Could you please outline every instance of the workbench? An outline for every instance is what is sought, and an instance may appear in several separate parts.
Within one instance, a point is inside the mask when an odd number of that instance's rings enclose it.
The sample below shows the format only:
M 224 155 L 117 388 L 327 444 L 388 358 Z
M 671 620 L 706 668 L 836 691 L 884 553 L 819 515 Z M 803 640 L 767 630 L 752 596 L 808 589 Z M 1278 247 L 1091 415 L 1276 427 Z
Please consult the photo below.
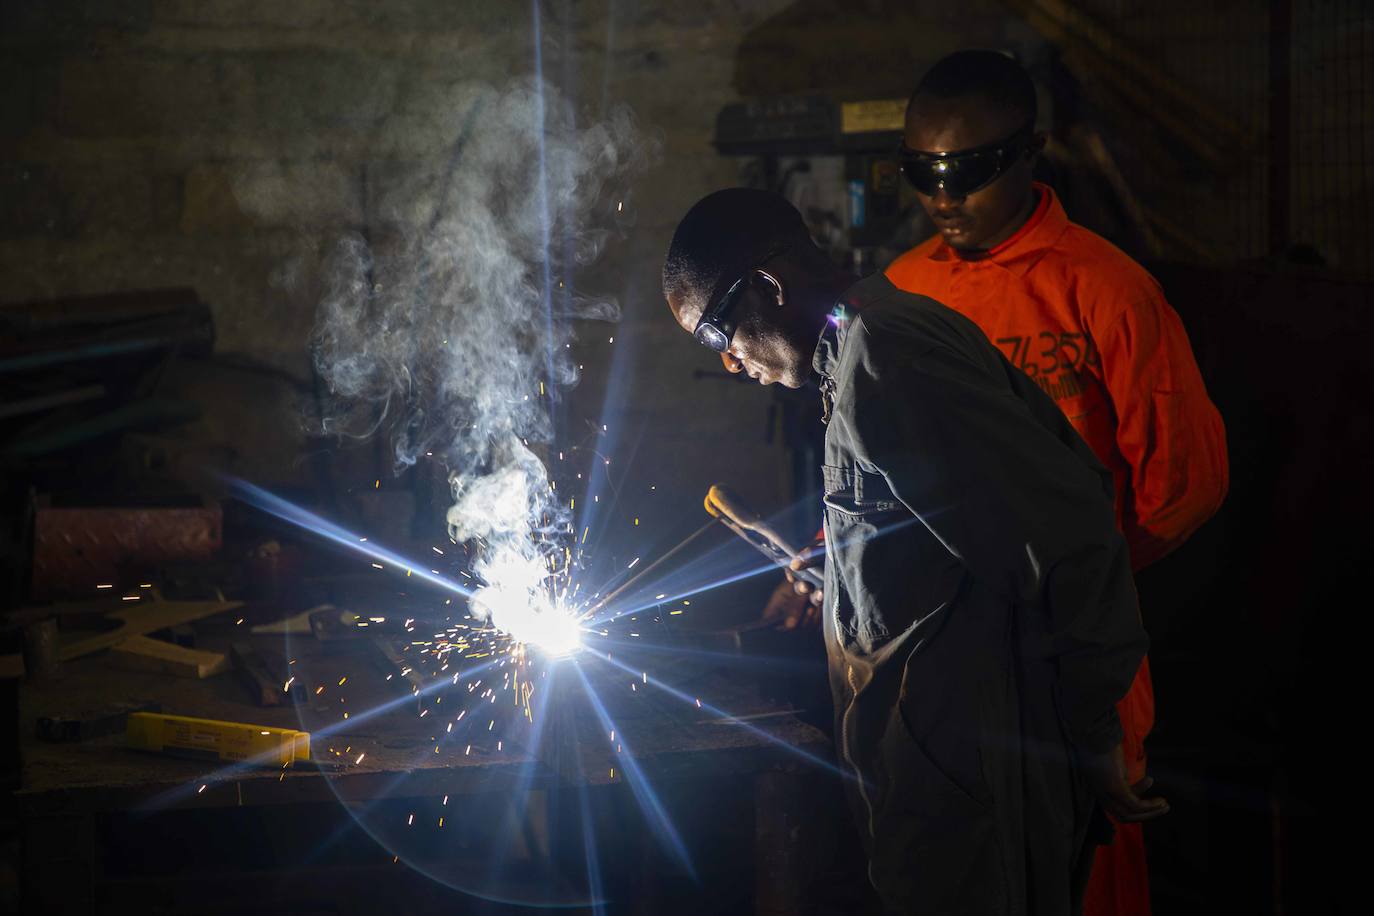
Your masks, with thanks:
M 663 887 L 710 885 L 710 863 L 690 880 L 673 878 L 674 865 L 643 832 L 651 819 L 636 822 L 633 779 L 653 786 L 693 856 L 728 858 L 729 832 L 745 834 L 742 859 L 753 863 L 752 900 L 715 912 L 793 913 L 805 888 L 805 836 L 817 782 L 835 778 L 787 749 L 829 759 L 829 743 L 820 732 L 762 698 L 737 671 L 694 669 L 670 661 L 658 667 L 666 678 L 676 669 L 705 707 L 684 702 L 616 670 L 593 670 L 602 662 L 564 660 L 590 673 L 618 730 L 617 745 L 632 751 L 632 766 L 582 709 L 548 732 L 542 749 L 508 731 L 501 750 L 442 739 L 436 718 L 420 718 L 408 685 L 349 654 L 329 654 L 310 638 L 255 637 L 286 652 L 309 689 L 303 706 L 260 707 L 251 703 L 232 672 L 198 680 L 114 668 L 102 654 L 67 662 L 57 681 L 19 687 L 22 786 L 16 797 L 22 826 L 23 890 L 26 912 L 284 912 L 369 912 L 363 904 L 320 903 L 319 877 L 345 899 L 407 892 L 407 913 L 425 912 L 424 893 L 397 883 L 409 864 L 441 882 L 427 886 L 437 912 L 500 912 L 441 886 L 464 886 L 464 875 L 496 867 L 461 837 L 473 834 L 463 813 L 495 810 L 513 798 L 573 797 L 617 838 L 599 854 L 608 871 L 629 861 L 642 876 L 606 889 L 622 896 L 611 912 L 700 912 L 700 903 Z M 36 740 L 33 727 L 39 716 L 69 716 L 114 700 L 149 702 L 166 713 L 312 731 L 312 768 L 245 768 L 133 751 L 117 735 L 61 745 Z M 212 648 L 246 636 L 230 619 L 198 624 L 197 646 Z M 334 838 L 361 825 L 371 837 L 355 855 L 330 863 Z M 246 844 L 293 846 L 244 857 L 229 839 L 238 836 Z M 388 700 L 394 708 L 369 718 L 359 714 Z M 722 722 L 711 706 L 729 711 L 745 722 Z M 525 856 L 538 858 L 538 838 L 528 839 Z M 304 826 L 315 822 L 327 833 L 323 841 Z M 447 835 L 435 825 L 448 812 Z M 577 681 L 565 671 L 556 683 Z

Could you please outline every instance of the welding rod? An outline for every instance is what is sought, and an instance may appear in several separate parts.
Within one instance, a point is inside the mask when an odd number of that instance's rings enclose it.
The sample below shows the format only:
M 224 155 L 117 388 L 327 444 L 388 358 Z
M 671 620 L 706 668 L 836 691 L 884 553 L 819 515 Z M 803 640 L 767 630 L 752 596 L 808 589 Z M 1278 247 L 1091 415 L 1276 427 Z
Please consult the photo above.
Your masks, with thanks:
M 599 611 L 618 596 L 622 594 L 646 575 L 681 551 L 701 535 L 714 527 L 713 522 L 708 522 L 677 545 L 643 569 L 640 573 L 634 576 L 599 601 L 587 612 L 588 616 Z

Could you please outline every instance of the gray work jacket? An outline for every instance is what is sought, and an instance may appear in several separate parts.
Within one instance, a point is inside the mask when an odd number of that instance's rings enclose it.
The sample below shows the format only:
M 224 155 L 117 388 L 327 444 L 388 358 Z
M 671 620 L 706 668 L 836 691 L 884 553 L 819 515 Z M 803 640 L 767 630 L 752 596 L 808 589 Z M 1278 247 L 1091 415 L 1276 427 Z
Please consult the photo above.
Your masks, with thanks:
M 971 321 L 931 299 L 901 292 L 880 274 L 856 284 L 842 298 L 814 354 L 825 406 L 825 631 L 841 761 L 856 775 L 851 797 L 869 852 L 871 880 L 887 904 L 897 911 L 924 914 L 1068 914 L 1076 906 L 1073 876 L 1084 868 L 1093 804 L 1075 769 L 1073 749 L 1104 752 L 1121 740 L 1114 703 L 1124 696 L 1146 650 L 1126 546 L 1114 523 L 1112 479 L 1043 390 L 1008 363 Z

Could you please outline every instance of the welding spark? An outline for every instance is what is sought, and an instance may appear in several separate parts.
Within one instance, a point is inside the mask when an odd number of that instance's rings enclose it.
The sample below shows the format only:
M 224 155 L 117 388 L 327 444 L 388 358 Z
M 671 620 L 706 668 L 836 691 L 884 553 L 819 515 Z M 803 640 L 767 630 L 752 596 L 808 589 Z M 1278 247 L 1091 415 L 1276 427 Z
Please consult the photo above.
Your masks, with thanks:
M 524 555 L 512 549 L 503 549 L 484 561 L 482 572 L 489 584 L 474 593 L 471 603 L 475 616 L 512 636 L 515 640 L 535 646 L 551 657 L 566 656 L 582 645 L 581 627 L 576 616 L 558 601 L 549 581 L 551 577 L 545 561 L 536 556 Z
M 368 634 L 405 624 L 377 638 L 392 640 L 394 668 L 385 679 L 402 685 L 402 695 L 371 709 L 343 712 L 337 700 L 324 727 L 310 729 L 317 740 L 344 730 L 352 737 L 361 724 L 381 714 L 404 713 L 432 723 L 433 733 L 416 753 L 435 763 L 446 754 L 479 760 L 512 759 L 504 750 L 505 741 L 515 741 L 511 752 L 530 761 L 537 760 L 540 730 L 549 706 L 580 686 L 611 745 L 610 781 L 628 785 L 659 841 L 689 872 L 693 869 L 685 847 L 660 800 L 582 666 L 606 662 L 629 676 L 629 703 L 651 703 L 655 692 L 671 696 L 703 714 L 789 748 L 786 742 L 757 726 L 671 686 L 641 664 L 614 661 L 601 649 L 615 644 L 616 634 L 629 646 L 650 642 L 650 626 L 666 627 L 692 603 L 685 598 L 760 571 L 751 568 L 739 576 L 702 575 L 706 569 L 661 566 L 678 548 L 654 560 L 606 558 L 614 570 L 608 580 L 588 576 L 603 527 L 593 518 L 531 516 L 528 536 L 504 537 L 449 532 L 459 550 L 452 561 L 440 547 L 432 547 L 433 555 L 454 563 L 454 570 L 430 569 L 250 485 L 231 482 L 247 501 L 361 555 L 397 583 L 411 584 L 396 574 L 403 571 L 468 601 L 436 600 L 428 611 L 353 616 L 352 626 L 373 625 Z M 619 495 L 613 488 L 604 504 L 593 488 L 607 476 L 610 459 L 598 452 L 583 511 L 616 511 Z M 487 504 L 499 514 L 507 509 L 517 522 L 525 519 L 527 486 L 513 489 L 520 498 L 507 505 L 503 498 Z M 531 790 L 535 764 L 521 762 L 512 798 L 524 798 Z M 590 887 L 599 886 L 598 861 L 590 833 L 586 842 Z M 422 813 L 421 828 L 431 829 L 445 820 L 431 809 Z M 368 753 L 345 749 L 341 764 L 361 765 Z M 573 682 L 554 689 L 556 670 L 577 671 Z M 318 671 L 299 674 L 315 684 L 315 697 L 325 692 Z M 416 811 L 392 813 L 396 827 L 405 813 L 407 827 L 414 826 Z M 790 748 L 813 765 L 827 763 L 798 748 Z M 626 511 L 621 523 L 650 522 Z M 331 674 L 341 688 L 349 678 L 337 670 Z M 622 692 L 626 680 L 617 676 L 614 683 Z M 530 482 L 544 491 L 544 477 Z M 609 772 L 598 767 L 597 782 Z M 570 495 L 564 506 L 576 508 Z

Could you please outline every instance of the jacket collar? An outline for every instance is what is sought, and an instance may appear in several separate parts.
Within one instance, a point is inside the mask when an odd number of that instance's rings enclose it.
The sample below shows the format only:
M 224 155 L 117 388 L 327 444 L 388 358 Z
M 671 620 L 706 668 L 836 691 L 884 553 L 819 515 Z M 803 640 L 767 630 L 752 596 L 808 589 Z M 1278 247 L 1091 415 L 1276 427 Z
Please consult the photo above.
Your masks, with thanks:
M 1047 185 L 1036 181 L 1033 186 L 1040 196 L 1039 202 L 1027 222 L 1008 239 L 990 250 L 973 254 L 961 254 L 943 241 L 933 248 L 928 257 L 934 261 L 995 264 L 1020 277 L 1024 276 L 1050 248 L 1057 244 L 1070 222 L 1054 191 Z
M 819 339 L 812 360 L 813 369 L 823 379 L 833 377 L 839 358 L 844 321 L 840 316 L 843 305 L 838 305 L 827 320 Z
M 850 324 L 858 312 L 859 303 L 868 304 L 894 291 L 895 288 L 881 271 L 854 283 L 836 300 L 819 337 L 812 361 L 813 369 L 818 377 L 822 400 L 822 423 L 828 423 L 836 389 L 835 377 Z
M 838 363 L 847 321 L 842 299 L 833 309 L 825 324 L 813 355 L 812 366 L 818 377 L 822 403 L 822 424 L 828 424 L 832 411 L 836 386 L 834 376 Z
M 883 272 L 879 271 L 864 278 L 855 280 L 835 301 L 829 316 L 820 334 L 812 361 L 813 369 L 822 379 L 833 378 L 839 362 L 850 324 L 859 313 L 862 306 L 868 306 L 899 292 Z

